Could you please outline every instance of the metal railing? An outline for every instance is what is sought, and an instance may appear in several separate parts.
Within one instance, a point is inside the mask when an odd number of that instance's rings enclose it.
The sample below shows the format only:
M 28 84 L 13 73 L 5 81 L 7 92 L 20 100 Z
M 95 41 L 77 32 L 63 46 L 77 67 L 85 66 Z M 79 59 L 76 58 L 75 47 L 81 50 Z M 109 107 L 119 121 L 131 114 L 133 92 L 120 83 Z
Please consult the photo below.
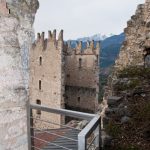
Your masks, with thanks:
M 48 108 L 48 107 L 35 104 L 30 104 L 29 112 L 30 116 L 28 129 L 29 127 L 29 132 L 30 136 L 29 141 L 29 149 L 34 150 L 45 150 L 54 149 L 58 150 L 62 149 L 71 150 L 100 150 L 101 144 L 101 133 L 100 135 L 101 127 L 101 122 L 100 124 L 101 119 L 99 115 L 92 114 L 74 111 L 64 109 L 60 109 Z M 69 117 L 71 117 L 82 120 L 87 121 L 86 125 L 82 128 L 78 128 L 70 125 L 68 124 L 60 124 L 56 122 L 54 122 L 50 120 L 46 120 L 41 117 L 35 117 L 33 109 L 34 110 L 49 113 L 58 114 L 62 116 Z M 50 128 L 51 125 L 55 125 L 55 128 Z

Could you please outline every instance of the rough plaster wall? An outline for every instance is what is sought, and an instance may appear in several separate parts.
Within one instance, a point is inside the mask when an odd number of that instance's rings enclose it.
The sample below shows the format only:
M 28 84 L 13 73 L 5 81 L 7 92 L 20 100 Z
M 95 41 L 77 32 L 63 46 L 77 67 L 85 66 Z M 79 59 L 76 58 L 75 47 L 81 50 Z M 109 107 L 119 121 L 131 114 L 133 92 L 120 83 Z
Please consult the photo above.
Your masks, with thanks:
M 63 89 L 64 79 L 63 74 L 64 70 L 62 70 L 63 64 L 63 41 L 57 41 L 50 39 L 43 41 L 45 40 L 40 39 L 40 41 L 36 42 L 36 46 L 31 50 L 31 55 L 30 61 L 31 59 L 30 68 L 30 72 L 31 70 L 30 77 L 30 99 L 32 103 L 36 103 L 36 100 L 41 100 L 41 104 L 51 108 L 62 108 L 63 106 L 63 101 L 64 103 L 63 96 L 64 92 Z M 35 111 L 34 115 L 43 119 L 52 121 L 53 122 L 60 124 L 61 122 L 61 115 L 51 114 L 46 113 L 42 112 L 41 116 L 37 116 Z M 47 128 L 48 127 L 44 125 L 40 125 L 40 122 L 35 125 L 43 128 Z M 41 80 L 41 90 L 39 90 L 39 80 Z M 42 64 L 40 65 L 39 66 L 40 57 L 42 57 Z M 54 125 L 50 125 L 50 127 L 54 127 L 59 127 Z
M 34 0 L 34 4 L 33 8 L 36 8 L 31 11 L 31 7 L 26 7 L 26 2 L 27 1 L 8 0 L 7 5 L 10 10 L 10 14 L 6 13 L 7 11 L 4 13 L 2 8 L 0 11 L 0 35 L 1 33 L 0 40 L 0 61 L 1 59 L 0 68 L 0 79 L 1 83 L 0 88 L 0 150 L 12 149 L 13 150 L 24 150 L 28 149 L 27 138 L 27 106 L 26 104 L 28 100 L 27 87 L 28 87 L 27 83 L 28 75 L 25 70 L 25 68 L 28 69 L 27 65 L 22 66 L 25 62 L 23 53 L 28 52 L 28 48 L 31 43 L 30 39 L 31 39 L 30 35 L 26 34 L 26 30 L 33 34 L 32 25 L 34 20 L 34 16 L 38 7 L 38 1 Z M 22 48 L 26 40 L 29 40 L 25 48 Z M 1 6 L 4 5 L 5 1 L 1 0 L 0 3 Z M 26 8 L 26 10 L 22 9 Z M 24 39 L 21 38 L 24 37 Z
M 65 61 L 66 82 L 65 85 L 66 85 L 65 92 L 65 98 L 66 96 L 65 102 L 67 107 L 70 108 L 81 108 L 77 110 L 85 110 L 89 112 L 95 112 L 97 109 L 98 104 L 99 84 L 99 74 L 98 59 L 100 59 L 96 56 L 100 54 L 99 53 L 100 48 L 94 49 L 92 52 L 92 48 L 89 48 L 85 49 L 83 53 L 81 55 L 81 51 L 79 47 L 76 48 L 76 52 L 74 55 L 73 53 L 66 56 Z M 79 59 L 82 59 L 81 68 L 79 66 Z M 80 102 L 78 102 L 78 97 L 80 100 Z M 93 94 L 89 94 L 91 93 L 92 90 L 93 92 Z M 93 52 L 93 51 L 97 52 L 97 54 Z

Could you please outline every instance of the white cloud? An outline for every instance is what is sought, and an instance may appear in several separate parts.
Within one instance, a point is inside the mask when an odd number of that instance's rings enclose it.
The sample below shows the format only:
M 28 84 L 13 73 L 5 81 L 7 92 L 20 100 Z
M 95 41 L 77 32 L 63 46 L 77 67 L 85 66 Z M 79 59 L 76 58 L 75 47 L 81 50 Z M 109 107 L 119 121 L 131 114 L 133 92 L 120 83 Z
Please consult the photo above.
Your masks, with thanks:
M 121 33 L 126 26 L 126 23 L 135 12 L 137 5 L 141 3 L 144 3 L 144 0 L 39 0 L 40 4 L 40 7 L 36 16 L 35 26 L 35 30 L 36 32 L 40 32 L 44 31 L 46 32 L 49 30 L 58 29 L 56 30 L 64 29 L 64 33 L 65 39 L 75 39 L 82 36 L 87 36 L 92 35 L 96 33 L 108 34 L 111 33 L 117 34 Z

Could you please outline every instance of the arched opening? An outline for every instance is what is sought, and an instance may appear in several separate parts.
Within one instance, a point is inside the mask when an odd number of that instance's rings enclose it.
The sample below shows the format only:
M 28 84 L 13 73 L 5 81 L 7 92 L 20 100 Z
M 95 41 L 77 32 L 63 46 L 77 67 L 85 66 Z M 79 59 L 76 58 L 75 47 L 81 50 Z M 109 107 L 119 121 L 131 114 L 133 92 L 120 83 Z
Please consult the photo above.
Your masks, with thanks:
M 79 68 L 83 67 L 82 66 L 82 60 L 83 59 L 79 58 Z
M 41 100 L 37 99 L 36 102 L 36 104 L 41 105 Z M 41 110 L 37 110 L 36 114 L 37 113 L 39 115 L 41 115 Z
M 146 68 L 150 68 L 150 48 L 146 48 L 148 49 L 145 49 L 145 53 L 146 53 L 144 57 L 144 67 Z
M 145 64 L 145 68 L 150 68 L 150 54 L 145 56 L 145 61 L 144 62 Z

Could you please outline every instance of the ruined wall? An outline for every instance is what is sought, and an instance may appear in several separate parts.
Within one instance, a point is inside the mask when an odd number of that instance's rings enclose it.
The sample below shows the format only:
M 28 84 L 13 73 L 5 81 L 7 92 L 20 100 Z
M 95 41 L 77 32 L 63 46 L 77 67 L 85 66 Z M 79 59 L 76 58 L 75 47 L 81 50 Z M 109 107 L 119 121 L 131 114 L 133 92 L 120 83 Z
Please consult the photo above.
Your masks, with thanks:
M 44 38 L 44 33 L 40 34 L 38 34 L 37 39 L 30 52 L 30 102 L 33 103 L 38 103 L 37 100 L 39 100 L 41 104 L 51 108 L 62 108 L 64 104 L 63 96 L 64 94 L 64 66 L 63 62 L 64 58 L 63 51 L 63 31 L 61 31 L 59 35 L 58 40 L 56 40 L 56 30 L 54 30 L 52 35 L 50 31 L 47 39 Z M 53 122 L 61 124 L 61 116 L 59 115 L 54 114 L 50 114 L 43 112 L 40 113 L 42 114 L 38 114 L 38 112 L 34 112 L 34 115 L 41 118 L 46 120 L 50 120 Z M 36 126 L 40 126 L 41 127 L 40 123 L 36 122 Z M 41 126 L 45 129 L 47 127 Z
M 0 35 L 1 33 L 0 40 L 0 58 L 1 62 L 0 67 L 0 79 L 1 83 L 0 90 L 0 132 L 0 149 L 3 150 L 9 149 L 16 150 L 28 150 L 27 125 L 27 113 L 28 91 L 28 65 L 22 65 L 27 64 L 24 60 L 28 55 L 28 51 L 31 44 L 31 39 L 34 34 L 32 28 L 33 23 L 35 14 L 38 7 L 38 1 L 36 0 L 29 1 L 25 0 L 20 1 L 14 0 L 0 0 Z M 28 41 L 27 43 L 24 41 Z M 27 54 L 25 55 L 22 54 Z
M 87 43 L 87 47 L 86 49 L 82 49 L 82 42 L 79 42 L 76 48 L 74 49 L 73 49 L 69 46 L 68 46 L 65 59 L 65 71 L 66 75 L 65 90 L 65 103 L 67 108 L 77 110 L 91 112 L 95 112 L 97 109 L 99 89 L 99 54 L 100 46 L 98 42 L 96 48 L 94 46 L 94 41 Z
M 150 44 L 150 33 L 149 35 L 150 27 L 150 15 L 149 11 L 150 1 L 148 0 L 146 0 L 145 4 L 140 4 L 137 9 L 136 12 L 127 23 L 127 28 L 124 29 L 125 35 L 125 40 L 123 44 L 118 58 L 116 61 L 115 65 L 115 69 L 118 70 L 122 69 L 128 66 L 139 66 L 144 65 L 145 61 L 145 58 L 149 52 Z
M 140 84 L 141 80 L 146 80 L 145 78 L 141 79 L 139 75 L 137 74 L 138 77 L 134 76 L 133 78 L 132 74 L 134 74 L 140 68 L 148 67 L 149 62 L 150 48 L 150 0 L 146 0 L 144 5 L 142 4 L 138 5 L 136 12 L 127 23 L 127 29 L 126 27 L 124 31 L 125 33 L 125 40 L 121 48 L 121 50 L 118 58 L 115 63 L 114 69 L 111 75 L 109 76 L 107 86 L 105 89 L 105 95 L 104 93 L 103 103 L 105 103 L 105 107 L 103 106 L 105 112 L 103 122 L 104 127 L 108 127 L 108 126 L 116 116 L 117 123 L 122 125 L 132 118 L 132 112 L 131 114 L 129 103 L 133 102 L 134 104 L 134 91 L 136 94 L 136 89 L 139 93 L 141 91 L 137 89 L 139 88 L 143 88 L 147 83 L 146 82 L 141 86 Z M 122 71 L 120 70 L 125 70 L 126 68 L 126 71 Z M 135 84 L 132 85 L 133 81 Z M 128 98 L 131 97 L 130 99 Z
M 145 3 L 146 4 L 142 4 L 138 5 L 137 9 L 135 13 L 127 23 L 127 27 L 124 29 L 125 35 L 125 41 L 124 41 L 122 46 L 118 57 L 115 63 L 113 71 L 111 75 L 109 76 L 108 81 L 108 86 L 105 91 L 104 99 L 106 99 L 107 95 L 111 96 L 112 94 L 113 96 L 113 84 L 115 84 L 117 80 L 117 76 L 119 72 L 119 71 L 132 66 L 136 66 L 149 67 L 150 61 L 149 56 L 150 58 L 150 9 L 149 11 L 150 5 L 150 0 L 146 0 Z

